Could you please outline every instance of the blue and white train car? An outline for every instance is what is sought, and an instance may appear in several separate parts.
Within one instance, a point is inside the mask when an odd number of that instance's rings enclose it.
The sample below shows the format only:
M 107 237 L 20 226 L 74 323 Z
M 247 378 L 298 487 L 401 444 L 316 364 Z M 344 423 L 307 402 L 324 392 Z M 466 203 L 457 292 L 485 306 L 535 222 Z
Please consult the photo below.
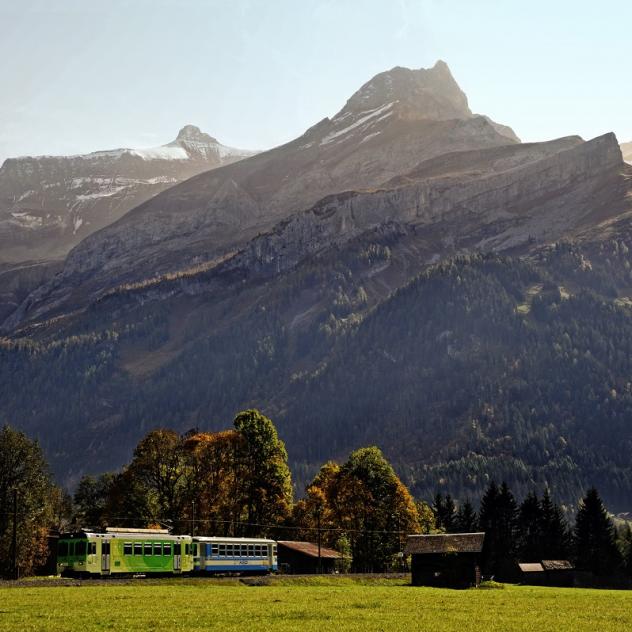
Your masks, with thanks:
M 277 552 L 277 546 L 275 540 L 255 538 L 203 537 L 195 536 L 193 540 L 194 572 L 204 573 L 266 574 L 278 571 Z

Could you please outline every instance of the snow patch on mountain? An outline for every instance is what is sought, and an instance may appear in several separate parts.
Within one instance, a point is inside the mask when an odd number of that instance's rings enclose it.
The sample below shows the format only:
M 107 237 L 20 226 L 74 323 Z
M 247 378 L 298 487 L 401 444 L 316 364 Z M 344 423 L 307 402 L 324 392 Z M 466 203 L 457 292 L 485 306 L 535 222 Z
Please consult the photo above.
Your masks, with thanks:
M 330 143 L 356 129 L 367 124 L 372 124 L 390 116 L 393 112 L 386 112 L 394 106 L 395 102 L 391 102 L 380 107 L 360 113 L 360 118 L 351 124 L 339 130 L 333 132 L 327 135 L 322 139 L 320 144 L 323 145 Z M 337 119 L 333 118 L 333 122 L 340 122 L 348 117 L 348 113 Z M 374 122 L 375 117 L 379 117 Z
M 151 148 L 129 150 L 129 155 L 141 157 L 144 160 L 186 160 L 190 159 L 190 156 L 184 147 L 177 145 L 168 145 Z

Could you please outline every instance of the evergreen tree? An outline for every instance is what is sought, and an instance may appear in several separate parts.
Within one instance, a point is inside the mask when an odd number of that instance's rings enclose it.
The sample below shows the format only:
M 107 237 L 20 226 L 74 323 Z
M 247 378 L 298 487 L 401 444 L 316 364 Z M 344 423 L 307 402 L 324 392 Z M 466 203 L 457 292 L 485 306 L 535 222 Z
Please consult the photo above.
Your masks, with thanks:
M 482 558 L 485 572 L 497 575 L 502 575 L 503 571 L 513 559 L 515 551 L 515 536 L 517 507 L 514 497 L 505 482 L 499 487 L 492 480 L 482 499 L 479 517 L 480 529 L 486 533 L 485 538 Z
M 626 543 L 626 549 L 624 553 L 625 556 L 624 559 L 625 570 L 628 577 L 632 577 L 632 530 L 629 523 L 627 524 Z
M 449 493 L 444 497 L 439 491 L 435 496 L 433 507 L 433 509 L 435 516 L 436 527 L 448 533 L 452 532 L 454 530 L 456 514 L 456 509 L 454 501 Z
M 591 571 L 597 575 L 609 575 L 621 569 L 622 563 L 621 556 L 615 542 L 615 530 L 596 488 L 590 488 L 582 501 L 577 514 L 574 535 L 577 567 L 583 570 Z
M 455 532 L 466 533 L 475 532 L 478 528 L 478 521 L 475 509 L 468 498 L 459 508 L 455 520 Z
M 530 491 L 521 504 L 518 512 L 517 529 L 517 550 L 520 561 L 529 562 L 536 562 L 543 559 L 543 529 L 544 525 L 542 507 L 535 493 Z
M 549 490 L 550 489 L 546 488 L 541 503 L 542 535 L 542 559 L 548 559 L 552 560 L 565 559 L 569 557 L 571 550 L 571 537 L 568 526 L 562 511 L 559 506 L 552 501 Z

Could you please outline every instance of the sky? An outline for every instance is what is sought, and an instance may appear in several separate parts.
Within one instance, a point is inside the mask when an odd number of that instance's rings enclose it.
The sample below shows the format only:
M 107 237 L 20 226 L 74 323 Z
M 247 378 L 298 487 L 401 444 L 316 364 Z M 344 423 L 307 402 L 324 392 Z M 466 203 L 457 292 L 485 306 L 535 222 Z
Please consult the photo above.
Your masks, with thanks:
M 442 58 L 468 97 L 471 109 L 512 127 L 525 142 L 577 134 L 587 139 L 613 130 L 622 142 L 632 139 L 632 0 L 537 0 L 106 0 L 0 0 L 0 162 L 11 155 L 70 154 L 119 147 L 147 147 L 171 142 L 184 124 L 194 124 L 230 146 L 261 150 L 289 141 L 326 116 L 334 116 L 353 92 L 374 75 L 395 66 L 429 67 Z

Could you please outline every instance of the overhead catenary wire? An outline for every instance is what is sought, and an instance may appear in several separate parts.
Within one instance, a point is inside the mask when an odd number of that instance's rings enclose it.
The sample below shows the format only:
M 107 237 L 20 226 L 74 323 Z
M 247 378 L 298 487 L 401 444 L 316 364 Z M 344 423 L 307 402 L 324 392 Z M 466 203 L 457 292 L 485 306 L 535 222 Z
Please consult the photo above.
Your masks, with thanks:
M 242 521 L 208 518 L 181 518 L 182 523 L 219 523 L 224 525 L 235 526 L 255 527 L 261 529 L 295 531 L 330 532 L 349 533 L 372 534 L 406 534 L 409 532 L 404 530 L 371 529 L 355 528 L 333 527 L 318 527 L 287 525 L 282 525 L 270 523 L 258 523 Z M 108 521 L 127 522 L 155 522 L 170 527 L 174 526 L 172 519 L 156 517 L 147 520 L 126 516 L 110 516 Z

